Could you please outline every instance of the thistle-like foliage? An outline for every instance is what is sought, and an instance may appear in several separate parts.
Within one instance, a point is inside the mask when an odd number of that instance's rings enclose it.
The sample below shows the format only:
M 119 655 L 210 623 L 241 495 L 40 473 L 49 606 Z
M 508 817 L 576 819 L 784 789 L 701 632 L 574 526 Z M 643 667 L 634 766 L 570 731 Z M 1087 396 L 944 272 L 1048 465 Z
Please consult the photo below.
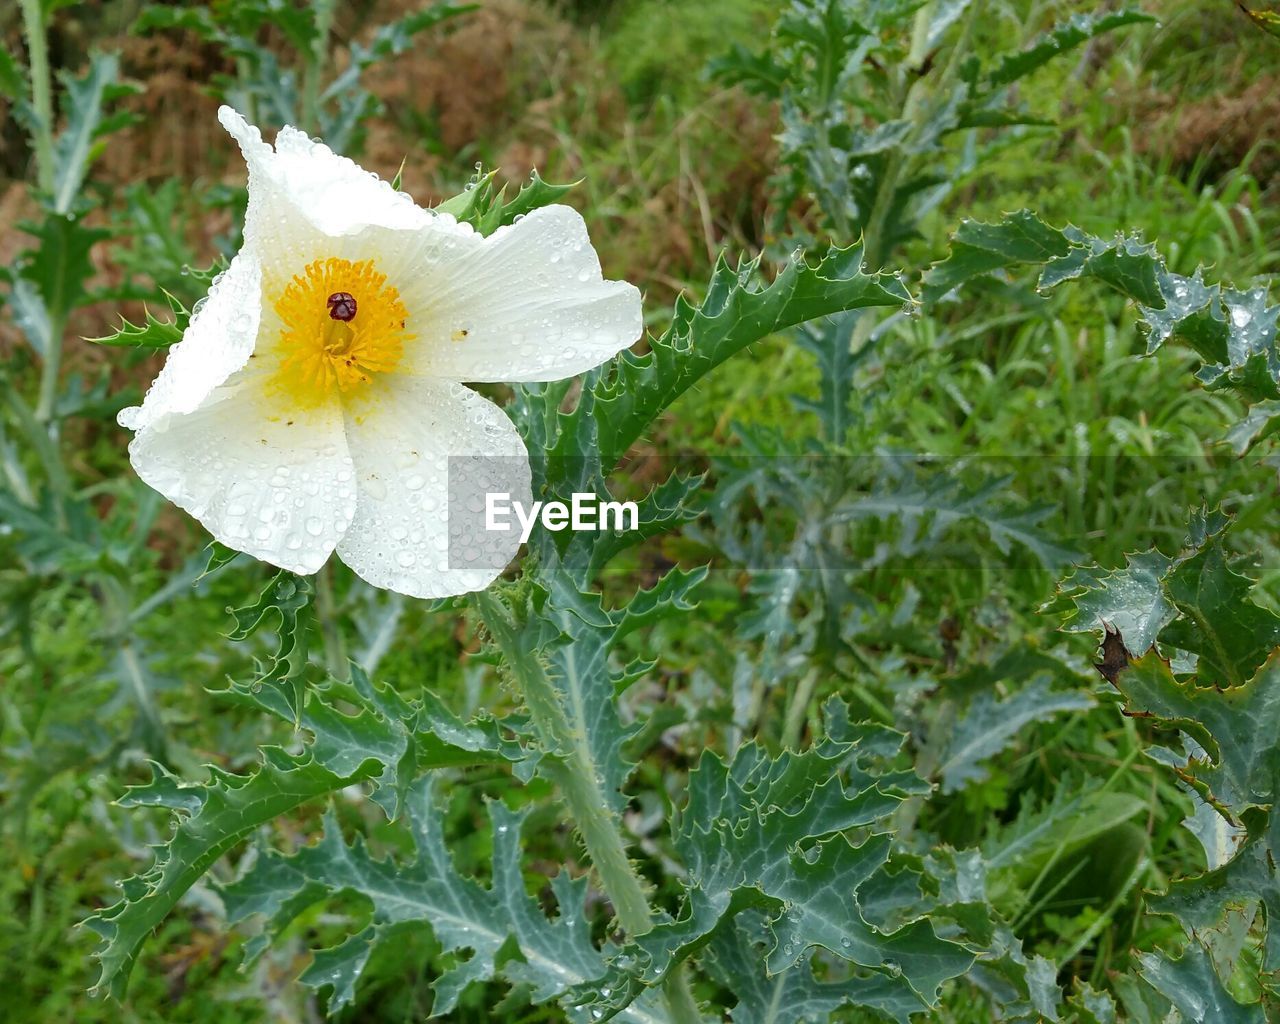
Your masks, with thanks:
M 185 784 L 157 765 L 151 783 L 130 789 L 120 802 L 126 806 L 164 807 L 175 813 L 174 831 L 146 872 L 122 883 L 123 899 L 86 922 L 102 937 L 100 990 L 122 997 L 141 945 L 164 917 L 215 862 L 266 824 L 308 803 L 364 782 L 374 786 L 374 797 L 392 819 L 400 815 L 410 786 L 429 768 L 523 760 L 522 748 L 492 721 L 463 724 L 447 712 L 432 694 L 408 703 L 393 692 L 377 688 L 356 668 L 351 683 L 312 688 L 301 711 L 301 727 L 311 740 L 297 753 L 273 746 L 261 748 L 259 767 L 239 776 L 210 765 L 207 783 Z M 291 723 L 295 713 L 282 687 L 256 685 L 232 690 L 235 695 Z M 338 700 L 356 708 L 355 713 L 338 709 Z
M 1265 914 L 1264 970 L 1273 977 L 1280 968 L 1280 886 L 1280 818 L 1275 807 L 1280 785 L 1280 617 L 1251 600 L 1252 581 L 1236 571 L 1226 548 L 1231 523 L 1217 512 L 1193 515 L 1187 543 L 1174 558 L 1155 552 L 1130 557 L 1127 567 L 1113 571 L 1085 570 L 1062 585 L 1070 629 L 1095 630 L 1119 656 L 1106 658 L 1105 670 L 1125 699 L 1126 712 L 1183 734 L 1171 749 L 1153 748 L 1152 757 L 1171 768 L 1205 803 L 1187 825 L 1205 845 L 1211 869 L 1202 875 L 1174 880 L 1167 893 L 1151 901 L 1154 909 L 1175 915 L 1193 935 L 1214 936 L 1214 930 L 1258 900 Z M 1194 940 L 1182 961 L 1173 964 L 1152 954 L 1144 959 L 1144 976 L 1184 1012 L 1197 993 L 1211 992 L 1223 1009 L 1198 1020 L 1262 1021 L 1260 1007 L 1239 1008 L 1224 991 L 1209 957 Z M 1224 955 L 1229 967 L 1239 953 L 1238 948 Z
M 375 856 L 361 839 L 349 845 L 333 817 L 327 815 L 321 840 L 290 856 L 265 851 L 245 874 L 220 891 L 232 922 L 257 914 L 265 916 L 268 928 L 247 950 L 254 959 L 298 914 L 327 897 L 348 891 L 366 897 L 374 907 L 371 922 L 336 946 L 319 951 L 300 980 L 320 990 L 330 989 L 329 1008 L 334 1012 L 353 1001 L 356 985 L 371 955 L 383 944 L 391 944 L 406 925 L 430 930 L 445 952 L 459 953 L 458 964 L 435 980 L 433 1015 L 447 1014 L 470 983 L 498 976 L 527 989 L 531 1001 L 539 1003 L 562 995 L 569 987 L 599 975 L 604 965 L 590 938 L 590 924 L 585 914 L 586 878 L 571 879 L 563 869 L 550 881 L 558 913 L 551 919 L 526 892 L 521 865 L 521 828 L 526 814 L 510 811 L 496 801 L 487 804 L 493 838 L 492 882 L 487 887 L 457 872 L 441 832 L 431 776 L 423 776 L 409 788 L 406 811 L 414 849 L 411 859 Z M 641 1023 L 655 1019 L 639 1008 L 627 1018 Z M 505 947 L 514 947 L 516 956 L 502 956 Z
M 702 303 L 696 306 L 682 297 L 677 303 L 670 328 L 645 357 L 635 357 L 625 352 L 614 366 L 606 368 L 590 386 L 593 401 L 580 415 L 590 413 L 595 422 L 592 433 L 602 459 L 617 461 L 641 435 L 652 420 L 702 377 L 749 344 L 788 327 L 839 312 L 875 306 L 897 306 L 910 302 L 910 295 L 895 275 L 866 272 L 861 245 L 832 249 L 814 266 L 798 253 L 766 289 L 749 287 L 759 265 L 752 263 L 733 271 L 724 260 L 718 263 Z
M 529 715 L 507 723 L 457 721 L 430 693 L 410 702 L 354 673 L 352 683 L 304 686 L 307 587 L 285 572 L 235 615 L 237 639 L 279 620 L 279 648 L 252 682 L 233 686 L 231 693 L 299 726 L 311 739 L 300 753 L 265 747 L 261 767 L 244 777 L 213 769 L 207 784 L 185 786 L 163 772 L 125 802 L 167 807 L 176 814 L 175 833 L 148 872 L 124 884 L 124 898 L 89 923 L 104 938 L 100 989 L 121 995 L 144 938 L 212 864 L 282 814 L 362 782 L 391 819 L 408 818 L 417 853 L 406 865 L 374 857 L 363 844 L 347 845 L 330 824 L 320 845 L 290 857 L 265 851 L 248 873 L 225 891 L 232 918 L 266 913 L 272 935 L 314 902 L 347 889 L 369 896 L 376 910 L 367 930 L 322 953 L 302 980 L 330 991 L 331 1009 L 347 1004 L 372 951 L 404 925 L 431 926 L 446 948 L 471 949 L 477 954 L 435 984 L 437 1010 L 444 1012 L 471 981 L 494 976 L 499 949 L 510 939 L 520 948 L 524 967 L 506 963 L 501 972 L 544 1001 L 596 981 L 607 968 L 619 974 L 610 998 L 599 988 L 598 1003 L 635 1020 L 649 1020 L 650 986 L 704 942 L 733 900 L 761 880 L 735 875 L 727 862 L 705 866 L 705 884 L 689 891 L 704 930 L 681 942 L 656 927 L 651 943 L 672 943 L 640 976 L 620 968 L 585 939 L 581 883 L 555 882 L 561 912 L 554 922 L 526 902 L 516 855 L 520 820 L 494 805 L 496 887 L 489 891 L 454 871 L 432 825 L 431 772 L 478 763 L 508 764 L 519 778 L 541 773 L 561 790 L 570 808 L 594 807 L 616 828 L 631 767 L 623 748 L 635 729 L 622 723 L 615 697 L 648 668 L 613 665 L 614 647 L 630 632 L 691 608 L 690 593 L 704 573 L 674 570 L 614 613 L 581 585 L 622 543 L 560 559 L 550 543 L 541 552 L 534 581 L 482 601 L 489 630 Z M 834 251 L 816 267 L 796 258 L 770 286 L 753 288 L 754 265 L 735 273 L 722 263 L 701 306 L 680 300 L 672 327 L 645 358 L 623 355 L 617 366 L 593 376 L 572 413 L 555 411 L 555 388 L 527 389 L 521 414 L 534 452 L 572 453 L 599 476 L 669 403 L 735 352 L 783 327 L 846 308 L 904 303 L 909 296 L 893 276 L 865 274 L 857 248 Z M 857 917 L 856 874 L 879 868 L 889 853 L 883 837 L 851 843 L 841 831 L 869 826 L 893 808 L 912 777 L 893 773 L 880 782 L 857 767 L 851 741 L 775 765 L 756 750 L 757 772 L 780 773 L 773 785 L 783 816 L 809 806 L 790 839 L 761 849 L 774 899 L 789 899 L 807 885 L 833 885 L 825 868 L 814 868 L 788 850 L 796 840 L 826 837 L 825 854 L 847 901 L 846 918 L 860 929 L 857 962 L 873 960 L 880 941 L 944 960 L 901 982 L 921 1006 L 933 1001 L 940 981 L 962 971 L 972 955 L 937 938 L 923 922 L 884 936 Z M 677 524 L 694 481 L 674 475 L 647 500 L 643 537 Z M 504 221 L 512 208 L 479 182 L 457 212 L 490 228 Z M 796 958 L 816 941 L 841 945 L 818 921 L 788 920 Z M 679 846 L 692 863 L 704 857 L 714 836 L 695 843 L 692 832 Z M 440 907 L 460 899 L 469 907 L 452 925 L 440 916 Z M 598 854 L 601 829 L 578 821 L 588 850 Z M 529 201 L 546 202 L 559 193 L 534 183 Z M 846 796 L 840 772 L 854 772 L 860 784 Z M 625 871 L 625 851 L 612 847 L 613 867 Z M 819 776 L 829 780 L 819 793 L 806 792 Z
M 683 296 L 677 300 L 669 328 L 659 337 L 650 340 L 650 352 L 639 356 L 624 351 L 613 361 L 586 375 L 581 393 L 570 413 L 558 411 L 564 388 L 527 389 L 515 410 L 528 436 L 546 452 L 540 478 L 554 494 L 603 485 L 603 479 L 662 412 L 709 373 L 748 346 L 792 326 L 845 311 L 873 307 L 900 307 L 912 299 L 897 275 L 867 272 L 861 246 L 833 248 L 812 265 L 802 253 L 795 253 L 772 281 L 760 284 L 761 260 L 754 260 L 734 270 L 723 257 L 717 264 L 703 299 L 698 304 Z M 571 565 L 589 564 L 569 555 Z
M 976 278 L 1025 267 L 1040 267 L 1037 288 L 1046 292 L 1071 280 L 1097 280 L 1135 302 L 1140 319 L 1148 331 L 1148 355 L 1172 340 L 1189 346 L 1204 360 L 1196 379 L 1209 390 L 1231 390 L 1252 407 L 1245 418 L 1231 429 L 1228 439 L 1241 455 L 1280 423 L 1280 352 L 1277 348 L 1277 321 L 1280 316 L 1280 304 L 1270 304 L 1266 285 L 1240 290 L 1205 283 L 1200 270 L 1189 277 L 1171 272 L 1153 246 L 1135 237 L 1120 235 L 1107 241 L 1070 226 L 1059 229 L 1047 224 L 1025 209 L 993 224 L 966 221 L 953 235 L 950 255 L 924 274 L 923 299 L 932 304 Z
M 536 175 L 511 192 L 480 171 L 464 192 L 428 211 L 329 149 L 358 145 L 376 100 L 360 85 L 363 71 L 471 8 L 442 2 L 352 37 L 332 79 L 324 74 L 336 7 L 249 1 L 151 8 L 140 27 L 184 30 L 235 58 L 212 88 L 285 128 L 271 147 L 233 110 L 220 115 L 245 152 L 251 178 L 243 248 L 198 304 L 170 297 L 171 322 L 148 311 L 99 343 L 170 352 L 168 368 L 143 404 L 126 411 L 138 471 L 236 549 L 287 567 L 233 603 L 228 641 L 251 644 L 259 660 L 217 695 L 279 738 L 233 768 L 166 761 L 161 714 L 143 701 L 157 763 L 118 803 L 168 815 L 170 829 L 146 867 L 85 924 L 100 936 L 98 992 L 121 999 L 150 938 L 197 886 L 244 932 L 244 967 L 282 947 L 306 950 L 299 978 L 322 1013 L 351 1015 L 406 946 L 435 1017 L 519 1012 L 585 1024 L 876 1022 L 976 1019 L 1023 1024 L 1262 1024 L 1280 977 L 1280 617 L 1259 597 L 1229 516 L 1200 511 L 1177 552 L 1141 551 L 1116 568 L 1076 567 L 1050 602 L 1066 632 L 1098 636 L 1104 684 L 1078 654 L 1009 632 L 1009 595 L 990 567 L 1055 573 L 1086 556 L 1051 535 L 1052 499 L 1012 493 L 1011 477 L 899 450 L 873 408 L 896 351 L 945 359 L 954 299 L 1031 268 L 1041 291 L 1096 280 L 1133 303 L 1151 355 L 1172 340 L 1198 354 L 1200 384 L 1248 406 L 1227 437 L 1241 454 L 1280 428 L 1280 313 L 1263 284 L 1240 290 L 1175 273 L 1136 235 L 1104 239 L 1021 212 L 956 230 L 949 255 L 920 276 L 889 269 L 919 242 L 951 189 L 973 181 L 1034 117 L 1021 90 L 1031 74 L 1107 32 L 1150 19 L 1131 9 L 1074 15 L 1056 25 L 1019 25 L 1008 50 L 973 0 L 792 0 L 762 51 L 737 51 L 717 73 L 774 99 L 781 120 L 773 228 L 754 259 L 722 258 L 650 336 L 636 287 L 608 279 L 566 192 Z M 6 272 L 6 304 L 52 381 L 35 414 L 10 402 L 36 458 L 13 457 L 1 431 L 0 534 L 41 578 L 61 573 L 100 592 L 124 680 L 145 699 L 155 657 L 130 634 L 136 620 L 197 578 L 198 564 L 139 608 L 117 580 L 149 536 L 128 522 L 129 544 L 95 532 L 98 483 L 78 493 L 61 478 L 58 356 L 67 315 L 92 297 L 90 247 L 107 236 L 77 197 L 103 138 L 123 124 L 115 59 L 91 56 L 85 77 L 65 81 L 64 132 L 49 141 L 36 243 Z M 637 528 L 602 533 L 537 531 L 525 548 L 454 580 L 444 465 L 419 473 L 423 456 L 514 458 L 507 491 L 545 500 L 640 489 Z M 821 429 L 798 438 L 790 423 L 728 423 L 736 452 L 619 482 L 628 454 L 666 429 L 661 417 L 750 347 L 780 334 L 814 393 L 787 397 Z M 392 621 L 365 645 L 370 666 L 391 646 L 400 615 L 432 630 L 399 594 L 448 602 L 465 676 L 501 709 L 460 715 L 458 690 L 345 665 L 342 612 L 356 605 Z M 1207 869 L 1165 882 L 1145 856 L 1178 829 L 1126 775 L 1144 747 L 1160 794 L 1185 794 Z M 1026 735 L 1070 734 L 1088 718 L 1091 763 L 1119 766 L 1106 784 L 1053 775 L 1054 758 Z M 956 387 L 891 400 L 950 429 L 975 418 Z M 628 549 L 680 528 L 628 590 L 605 572 L 637 557 Z M 1126 914 L 1135 920 L 1127 975 L 1100 962 Z M 1074 902 L 1073 879 L 1114 869 L 1129 880 Z M 0 48 L 0 93 L 25 93 L 24 71 Z M 307 580 L 334 553 L 385 597 L 342 575 Z M 968 559 L 970 541 L 985 553 L 978 571 L 933 582 Z M 262 404 L 282 397 L 315 419 L 302 424 Z M 1136 837 L 1133 856 L 1104 862 L 1111 842 Z M 1142 722 L 1121 741 L 1115 705 Z M 407 390 L 368 391 L 366 370 Z M 36 462 L 51 476 L 42 490 L 25 479 Z M 826 462 L 809 476 L 794 464 L 811 454 Z M 738 605 L 731 635 L 707 639 Z M 313 461 L 333 488 L 306 486 Z M 236 556 L 215 548 L 211 572 Z
M 615 955 L 609 973 L 591 986 L 589 994 L 616 1011 L 646 986 L 656 984 L 681 961 L 722 935 L 729 951 L 744 940 L 733 920 L 746 910 L 765 944 L 765 967 L 769 975 L 803 977 L 815 948 L 844 961 L 844 974 L 865 979 L 825 990 L 835 1006 L 845 1002 L 884 1010 L 905 1023 L 910 1013 L 935 1004 L 940 984 L 970 967 L 974 955 L 965 945 L 939 938 L 921 910 L 890 927 L 880 928 L 868 920 L 865 905 L 869 898 L 883 915 L 895 889 L 884 873 L 893 848 L 888 819 L 906 796 L 928 790 L 914 773 L 889 768 L 903 737 L 881 727 L 849 725 L 847 707 L 835 700 L 826 707 L 828 739 L 809 751 L 772 758 L 754 744 L 740 748 L 730 762 L 707 753 L 689 777 L 688 798 L 675 833 L 675 848 L 687 867 L 688 879 L 679 916 L 656 926 Z
M 783 218 L 801 197 L 815 199 L 828 226 L 844 234 L 865 236 L 876 267 L 900 244 L 918 235 L 918 221 L 944 198 L 958 174 L 973 170 L 972 157 L 959 160 L 947 149 L 947 139 L 964 130 L 1042 123 L 1023 109 L 1014 86 L 1049 63 L 1098 36 L 1151 18 L 1133 9 L 1074 15 L 1015 50 L 994 54 L 975 52 L 940 76 L 934 66 L 950 59 L 957 31 L 963 42 L 981 14 L 999 15 L 970 0 L 924 5 L 893 2 L 848 3 L 843 0 L 796 0 L 779 20 L 765 50 L 753 53 L 740 46 L 712 67 L 719 77 L 777 100 L 782 111 L 781 170 L 775 178 L 777 224 L 786 238 L 797 230 Z M 915 16 L 912 32 L 904 31 L 906 21 Z

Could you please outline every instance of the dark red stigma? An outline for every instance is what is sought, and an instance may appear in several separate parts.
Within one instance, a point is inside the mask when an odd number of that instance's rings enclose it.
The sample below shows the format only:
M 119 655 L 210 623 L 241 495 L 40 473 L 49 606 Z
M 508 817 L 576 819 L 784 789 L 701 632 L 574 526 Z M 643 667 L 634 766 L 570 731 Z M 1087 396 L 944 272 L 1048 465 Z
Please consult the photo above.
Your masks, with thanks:
M 346 292 L 337 292 L 330 295 L 327 300 L 327 304 L 330 318 L 337 321 L 349 322 L 355 318 L 357 311 L 357 304 L 354 296 Z

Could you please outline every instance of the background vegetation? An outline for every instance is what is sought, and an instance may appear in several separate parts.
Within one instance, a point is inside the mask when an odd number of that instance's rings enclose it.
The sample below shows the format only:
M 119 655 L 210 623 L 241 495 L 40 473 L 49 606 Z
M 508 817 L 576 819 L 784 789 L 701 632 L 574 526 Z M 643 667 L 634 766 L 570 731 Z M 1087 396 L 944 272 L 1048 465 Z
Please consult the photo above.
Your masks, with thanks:
M 1132 302 L 1095 286 L 1037 292 L 1018 271 L 884 323 L 843 377 L 853 383 L 848 418 L 824 413 L 822 345 L 786 331 L 749 347 L 678 400 L 633 449 L 625 487 L 648 488 L 676 465 L 707 471 L 723 492 L 752 495 L 623 555 L 601 579 L 606 594 L 651 586 L 670 567 L 710 564 L 697 609 L 629 635 L 618 656 L 659 661 L 626 695 L 638 764 L 624 818 L 646 881 L 674 914 L 678 889 L 664 823 L 701 751 L 756 737 L 769 751 L 806 746 L 823 732 L 823 702 L 838 694 L 857 716 L 906 731 L 910 762 L 937 786 L 894 819 L 905 851 L 976 848 L 1004 869 L 987 873 L 987 895 L 1030 956 L 1042 956 L 1066 993 L 1110 990 L 1133 1020 L 1144 1020 L 1136 973 L 1146 952 L 1181 950 L 1184 930 L 1142 898 L 1206 867 L 1204 846 L 1184 823 L 1199 799 L 1148 752 L 1159 730 L 1123 714 L 1092 667 L 1098 636 L 1061 630 L 1071 611 L 1054 590 L 1072 563 L 1120 566 L 1127 552 L 1179 550 L 1197 506 L 1237 513 L 1227 548 L 1249 558 L 1255 604 L 1280 612 L 1274 466 L 1220 442 L 1245 411 L 1236 394 L 1193 386 L 1196 353 L 1167 345 L 1150 355 Z M 187 307 L 203 292 L 202 268 L 235 250 L 244 168 L 213 117 L 222 96 L 275 125 L 266 77 L 216 33 L 244 32 L 296 72 L 300 107 L 306 108 L 306 62 L 278 25 L 196 20 L 187 9 L 113 1 L 51 6 L 48 60 L 70 81 L 118 54 L 106 125 L 73 204 L 83 285 L 66 312 L 55 458 L 22 442 L 22 423 L 43 411 L 42 368 L 16 268 L 0 315 L 0 445 L 6 477 L 0 507 L 0 1006 L 13 1021 L 313 1021 L 323 1000 L 292 982 L 310 955 L 371 913 L 354 894 L 306 910 L 247 972 L 238 965 L 255 926 L 231 928 L 213 882 L 230 882 L 247 851 L 239 845 L 190 891 L 145 949 L 124 1005 L 89 997 L 97 938 L 79 922 L 115 899 L 114 881 L 142 870 L 169 829 L 168 813 L 116 805 L 125 785 L 146 783 L 154 760 L 185 780 L 251 768 L 261 743 L 298 744 L 288 725 L 218 691 L 272 650 L 269 635 L 225 642 L 226 607 L 248 605 L 272 574 L 244 558 L 208 573 L 203 531 L 133 478 L 113 412 L 135 401 L 160 364 L 154 351 L 94 346 L 123 317 L 142 324 L 159 287 Z M 428 205 L 461 192 L 479 162 L 505 180 L 583 181 L 563 199 L 583 210 L 607 275 L 639 284 L 654 333 L 665 330 L 676 295 L 703 293 L 719 252 L 778 261 L 797 239 L 851 243 L 812 184 L 790 190 L 786 100 L 755 83 L 730 53 L 758 53 L 785 6 L 780 0 L 493 1 L 384 46 L 361 79 L 361 118 L 342 148 Z M 1134 230 L 1158 247 L 1171 271 L 1239 285 L 1280 270 L 1280 46 L 1227 3 L 1165 0 L 1158 19 L 1100 36 L 1016 85 L 1028 122 L 982 142 L 981 161 L 957 139 L 939 160 L 949 187 L 878 254 L 880 266 L 924 268 L 947 257 L 957 224 L 1026 209 L 1102 238 Z M 427 606 L 368 589 L 337 564 L 316 599 L 327 628 L 312 638 L 315 659 L 346 653 L 409 698 L 427 685 L 460 715 L 519 704 L 481 644 L 474 605 Z M 817 456 L 944 455 L 964 494 L 896 483 L 892 508 L 866 501 L 846 525 L 855 581 L 833 594 L 794 544 L 809 513 L 760 468 Z M 576 839 L 535 782 L 517 792 L 496 768 L 461 772 L 437 793 L 450 850 L 461 870 L 484 877 L 493 835 L 482 796 L 527 807 L 525 881 L 540 896 L 559 865 L 588 870 Z M 18 268 L 56 245 L 31 188 L 37 161 L 14 86 L 0 103 L 0 267 Z M 420 928 L 372 957 L 346 1021 L 420 1020 L 432 1006 L 429 983 L 451 956 Z M 357 67 L 377 28 L 418 10 L 406 0 L 362 0 L 335 11 L 331 76 Z M 984 50 L 1015 49 L 1088 3 L 1011 1 L 974 27 Z M 338 826 L 381 852 L 406 850 L 406 836 L 354 791 L 336 802 Z M 1264 922 L 1246 923 L 1225 985 L 1238 1000 L 1259 1000 Z M 989 1021 L 995 986 L 947 985 L 931 1021 Z M 323 807 L 307 806 L 271 826 L 274 844 L 297 849 L 319 836 Z M 19 75 L 24 43 L 18 8 L 0 11 L 0 86 Z M 493 1020 L 504 981 L 467 989 L 449 1019 Z M 351 88 L 310 112 L 326 140 L 340 129 Z M 693 982 L 701 1001 L 731 1007 L 733 987 L 710 970 Z M 501 1020 L 561 1020 L 561 1010 L 512 999 Z M 1079 1006 L 1028 1018 L 1092 1021 Z M 875 1020 L 872 1010 L 844 1008 L 842 1020 Z M 968 496 L 998 478 L 995 497 Z

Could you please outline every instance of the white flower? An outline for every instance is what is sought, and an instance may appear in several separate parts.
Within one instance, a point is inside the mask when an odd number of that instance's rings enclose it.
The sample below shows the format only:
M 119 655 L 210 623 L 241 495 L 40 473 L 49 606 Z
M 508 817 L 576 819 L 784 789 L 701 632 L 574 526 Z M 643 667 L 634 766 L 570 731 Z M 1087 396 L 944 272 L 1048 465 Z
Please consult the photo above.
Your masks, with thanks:
M 211 288 L 140 406 L 122 411 L 118 422 L 137 432 L 130 445 L 131 462 L 142 479 L 199 520 L 221 543 L 293 572 L 314 574 L 333 552 L 373 585 L 427 598 L 485 588 L 516 553 L 518 532 L 449 536 L 450 476 L 471 497 L 493 489 L 528 504 L 531 476 L 524 443 L 505 413 L 461 382 L 544 381 L 568 377 L 600 364 L 634 341 L 642 330 L 639 292 L 626 282 L 605 281 L 581 217 L 564 205 L 541 208 L 486 238 L 449 216 L 424 210 L 386 183 L 289 126 L 280 131 L 273 150 L 239 114 L 224 105 L 218 118 L 239 143 L 249 168 L 249 200 L 243 247 Z

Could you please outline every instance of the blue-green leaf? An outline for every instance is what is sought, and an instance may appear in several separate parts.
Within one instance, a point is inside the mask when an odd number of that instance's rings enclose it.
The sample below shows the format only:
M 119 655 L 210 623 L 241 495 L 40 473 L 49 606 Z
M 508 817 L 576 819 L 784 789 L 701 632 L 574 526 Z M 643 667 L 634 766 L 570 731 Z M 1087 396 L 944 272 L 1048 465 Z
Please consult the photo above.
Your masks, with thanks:
M 72 210 L 91 162 L 101 150 L 106 136 L 124 127 L 133 120 L 132 116 L 123 113 L 107 114 L 107 107 L 115 100 L 136 91 L 136 87 L 118 82 L 119 60 L 115 54 L 91 54 L 89 68 L 84 77 L 78 79 L 66 74 L 61 76 L 67 100 L 66 127 L 54 142 L 54 185 L 51 200 L 54 213 L 65 214 Z
M 369 956 L 382 944 L 394 942 L 398 929 L 408 924 L 429 929 L 446 952 L 472 951 L 433 982 L 433 1016 L 450 1013 L 469 984 L 503 974 L 514 983 L 527 987 L 535 1004 L 555 998 L 572 985 L 595 977 L 604 970 L 584 915 L 585 879 L 572 880 L 562 869 L 550 883 L 557 900 L 557 916 L 549 918 L 526 892 L 520 862 L 520 835 L 525 813 L 508 811 L 500 802 L 487 804 L 493 831 L 493 882 L 489 889 L 458 873 L 441 832 L 429 777 L 413 784 L 408 795 L 408 820 L 415 850 L 411 861 L 375 858 L 363 842 L 347 843 L 332 816 L 327 817 L 322 839 L 291 856 L 264 850 L 244 875 L 221 890 L 231 920 L 238 921 L 256 914 L 267 918 L 267 933 L 245 951 L 251 959 L 261 952 L 269 940 L 311 904 L 346 891 L 362 894 L 374 907 L 371 922 L 337 946 L 318 951 L 312 966 L 301 976 L 304 983 L 329 992 L 330 1013 L 350 1004 Z M 498 967 L 498 955 L 511 938 L 521 954 Z
M 916 917 L 884 931 L 869 922 L 860 904 L 860 889 L 887 864 L 891 843 L 879 829 L 907 795 L 926 791 L 915 773 L 892 771 L 883 762 L 901 746 L 902 736 L 875 726 L 849 726 L 846 707 L 833 700 L 826 709 L 830 738 L 818 748 L 771 758 L 755 744 L 741 747 L 731 762 L 707 752 L 689 777 L 688 798 L 675 833 L 675 846 L 689 874 L 681 914 L 636 938 L 613 959 L 609 973 L 581 993 L 596 1007 L 613 1014 L 722 932 L 737 915 L 755 906 L 764 912 L 770 939 L 766 967 L 771 976 L 799 969 L 796 982 L 803 985 L 808 953 L 815 948 L 874 974 L 864 1003 L 852 988 L 841 997 L 861 1006 L 899 1006 L 903 1015 L 936 1004 L 939 984 L 967 969 L 973 957 L 963 946 L 940 939 L 930 924 Z M 852 843 L 843 832 L 870 827 L 872 833 Z
M 1101 34 L 1128 25 L 1156 21 L 1151 16 L 1137 10 L 1122 10 L 1073 15 L 1034 42 L 1028 49 L 1004 58 L 988 77 L 989 85 L 997 88 L 1004 87 L 1027 75 L 1060 55 Z
M 307 688 L 299 722 L 309 739 L 301 751 L 291 752 L 277 746 L 261 747 L 259 767 L 239 776 L 210 765 L 207 783 L 182 783 L 158 767 L 150 784 L 129 790 L 121 803 L 165 807 L 176 813 L 176 828 L 168 841 L 157 848 L 155 861 L 147 871 L 122 883 L 123 898 L 85 922 L 104 940 L 100 950 L 101 974 L 94 990 L 122 998 L 142 944 L 185 894 L 217 860 L 261 826 L 309 802 L 363 781 L 375 787 L 374 798 L 392 818 L 401 811 L 412 783 L 424 772 L 446 766 L 487 763 L 511 764 L 524 758 L 523 750 L 488 718 L 463 725 L 428 692 L 415 702 L 373 685 L 355 666 L 350 684 L 334 682 Z M 292 723 L 296 716 L 283 690 L 267 687 L 237 686 L 226 693 Z
M 1180 961 L 1152 953 L 1140 954 L 1141 974 L 1148 984 L 1172 1003 L 1178 1010 L 1184 1024 L 1266 1024 L 1266 1016 L 1260 1003 L 1241 1004 L 1231 996 L 1215 971 L 1210 956 L 1197 940 L 1192 940 Z
M 1030 724 L 1063 712 L 1088 710 L 1094 701 L 1084 692 L 1052 691 L 1048 680 L 1041 678 L 1034 681 L 1001 701 L 989 690 L 977 695 L 951 732 L 939 769 L 944 793 L 950 793 L 987 778 L 988 773 L 981 763 L 1004 749 Z
M 1280 319 L 1280 304 L 1269 304 L 1265 286 L 1242 291 L 1205 283 L 1199 270 L 1189 277 L 1170 272 L 1153 247 L 1123 234 L 1107 242 L 1072 227 L 1055 229 L 1024 210 L 991 225 L 967 221 L 955 232 L 949 257 L 930 268 L 923 278 L 925 302 L 935 302 L 975 278 L 1024 266 L 1041 267 L 1038 286 L 1044 292 L 1071 280 L 1090 278 L 1100 281 L 1137 303 L 1137 312 L 1148 331 L 1148 354 L 1173 339 L 1185 343 L 1205 361 L 1196 378 L 1211 390 L 1232 389 L 1250 404 L 1280 400 L 1280 352 L 1277 348 L 1277 324 Z M 1262 436 L 1261 426 L 1244 438 Z

